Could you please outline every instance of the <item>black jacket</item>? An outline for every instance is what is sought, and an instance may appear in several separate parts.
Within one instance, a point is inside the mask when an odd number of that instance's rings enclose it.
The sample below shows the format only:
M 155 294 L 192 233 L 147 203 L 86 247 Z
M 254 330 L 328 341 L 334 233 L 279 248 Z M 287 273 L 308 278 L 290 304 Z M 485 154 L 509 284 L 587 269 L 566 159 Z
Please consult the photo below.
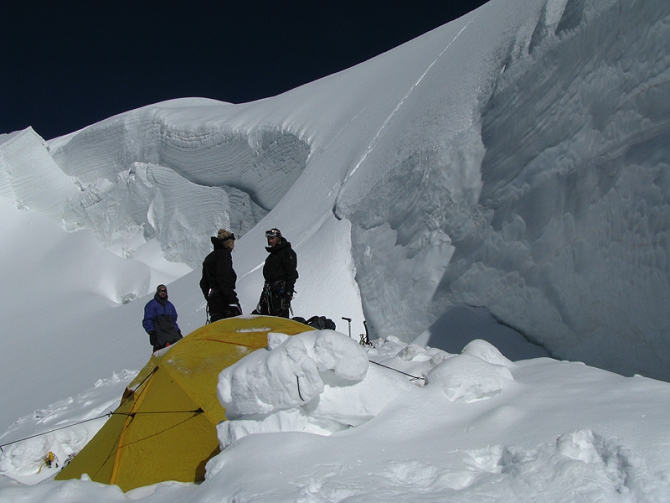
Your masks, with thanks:
M 210 288 L 214 293 L 221 292 L 227 304 L 238 304 L 239 302 L 235 290 L 237 276 L 233 268 L 232 258 L 230 250 L 224 246 L 223 241 L 215 237 L 210 238 L 215 249 L 203 260 L 203 267 L 202 278 L 199 284 L 206 300 L 209 294 Z
M 297 257 L 295 251 L 291 249 L 291 244 L 282 237 L 280 242 L 273 247 L 265 247 L 269 254 L 266 260 L 263 269 L 263 274 L 266 283 L 271 284 L 280 281 L 285 282 L 284 291 L 291 296 L 294 292 L 295 283 L 298 277 L 297 264 Z

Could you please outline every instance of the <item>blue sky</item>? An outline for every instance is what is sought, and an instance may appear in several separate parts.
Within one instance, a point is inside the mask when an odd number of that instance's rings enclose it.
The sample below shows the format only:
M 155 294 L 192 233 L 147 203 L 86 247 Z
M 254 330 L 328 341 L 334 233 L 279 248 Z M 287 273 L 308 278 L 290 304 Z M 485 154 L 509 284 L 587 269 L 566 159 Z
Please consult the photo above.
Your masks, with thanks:
M 4 10 L 0 40 L 3 50 L 0 86 L 0 132 L 9 132 L 31 126 L 46 139 L 69 133 L 113 115 L 149 104 L 173 98 L 198 96 L 236 103 L 246 102 L 275 95 L 352 66 L 393 48 L 474 9 L 485 2 L 480 0 L 462 2 L 424 1 L 309 2 L 305 1 L 271 2 L 187 2 L 170 0 L 161 2 L 78 2 L 33 4 L 19 1 Z

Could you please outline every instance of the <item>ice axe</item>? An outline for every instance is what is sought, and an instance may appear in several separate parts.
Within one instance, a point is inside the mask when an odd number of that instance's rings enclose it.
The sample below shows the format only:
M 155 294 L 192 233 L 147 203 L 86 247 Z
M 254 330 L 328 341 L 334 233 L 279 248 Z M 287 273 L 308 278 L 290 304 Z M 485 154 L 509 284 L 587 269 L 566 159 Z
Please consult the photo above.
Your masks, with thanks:
M 368 327 L 366 322 L 364 319 L 363 323 L 365 330 L 366 334 L 360 334 L 360 341 L 359 343 L 364 346 L 373 346 L 369 339 Z
M 348 333 L 350 339 L 351 337 L 351 325 L 352 319 L 347 317 L 342 317 L 342 319 L 347 321 L 348 323 Z

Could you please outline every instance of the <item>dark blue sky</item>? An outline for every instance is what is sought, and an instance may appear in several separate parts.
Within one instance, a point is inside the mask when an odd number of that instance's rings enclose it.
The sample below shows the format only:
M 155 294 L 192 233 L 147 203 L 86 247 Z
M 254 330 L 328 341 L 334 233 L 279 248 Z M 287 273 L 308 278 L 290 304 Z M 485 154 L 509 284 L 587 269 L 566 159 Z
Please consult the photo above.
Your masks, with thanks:
M 4 8 L 0 25 L 0 134 L 31 126 L 46 139 L 66 134 L 116 114 L 149 104 L 173 98 L 198 96 L 236 103 L 246 102 L 275 95 L 360 63 L 467 13 L 485 2 L 481 0 L 454 2 L 447 0 L 380 1 L 370 0 L 323 2 L 316 0 L 235 1 L 144 1 L 140 0 L 43 2 L 22 0 Z

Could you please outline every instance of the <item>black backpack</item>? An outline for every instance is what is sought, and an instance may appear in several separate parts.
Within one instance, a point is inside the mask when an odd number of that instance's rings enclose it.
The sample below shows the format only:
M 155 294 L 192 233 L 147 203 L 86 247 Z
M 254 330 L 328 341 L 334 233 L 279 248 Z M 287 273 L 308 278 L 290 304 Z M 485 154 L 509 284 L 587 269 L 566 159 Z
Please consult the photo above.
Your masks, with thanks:
M 307 320 L 301 317 L 294 317 L 293 320 L 306 324 L 316 329 L 322 330 L 327 329 L 332 330 L 336 330 L 336 326 L 334 322 L 330 319 L 323 316 L 313 316 Z

